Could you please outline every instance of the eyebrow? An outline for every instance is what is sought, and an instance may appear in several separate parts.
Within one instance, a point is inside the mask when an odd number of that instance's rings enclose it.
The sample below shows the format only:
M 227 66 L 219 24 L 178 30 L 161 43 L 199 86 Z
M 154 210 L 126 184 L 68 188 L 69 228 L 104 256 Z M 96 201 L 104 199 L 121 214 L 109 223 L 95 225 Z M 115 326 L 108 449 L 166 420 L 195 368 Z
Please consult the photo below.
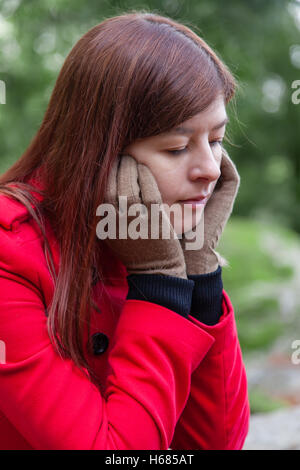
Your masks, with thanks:
M 196 129 L 183 126 L 178 126 L 163 134 L 178 134 L 189 135 L 194 133 Z M 226 118 L 221 122 L 212 128 L 212 130 L 216 130 L 219 129 L 229 122 L 229 119 L 227 115 Z

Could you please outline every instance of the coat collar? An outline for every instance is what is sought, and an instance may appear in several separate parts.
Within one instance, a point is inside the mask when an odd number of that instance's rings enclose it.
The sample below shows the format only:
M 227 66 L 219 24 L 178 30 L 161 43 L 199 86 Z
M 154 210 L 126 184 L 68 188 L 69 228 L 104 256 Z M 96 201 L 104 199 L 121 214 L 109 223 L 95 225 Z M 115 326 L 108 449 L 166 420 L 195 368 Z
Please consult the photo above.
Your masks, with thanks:
M 30 216 L 25 206 L 13 199 L 4 195 L 0 199 L 0 224 L 4 229 L 8 230 L 12 230 L 18 224 L 28 219 Z
M 31 217 L 26 207 L 21 203 L 5 195 L 1 195 L 0 202 L 0 225 L 7 230 L 13 230 L 15 226 Z M 25 181 L 38 189 L 43 190 L 42 174 L 41 170 L 37 170 L 32 176 Z M 31 191 L 38 200 L 42 200 L 43 198 L 40 194 L 34 191 Z M 17 186 L 16 184 L 10 183 L 6 186 L 13 187 Z M 34 207 L 32 204 L 31 206 L 33 209 Z

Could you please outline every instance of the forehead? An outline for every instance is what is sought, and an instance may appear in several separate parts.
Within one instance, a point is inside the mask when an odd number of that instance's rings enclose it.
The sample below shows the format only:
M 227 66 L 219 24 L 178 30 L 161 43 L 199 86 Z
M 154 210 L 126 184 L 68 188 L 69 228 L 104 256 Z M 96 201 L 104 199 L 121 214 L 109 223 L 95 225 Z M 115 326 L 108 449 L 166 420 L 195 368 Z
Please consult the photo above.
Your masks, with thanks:
M 155 137 L 166 137 L 178 135 L 191 135 L 195 132 L 205 132 L 214 130 L 224 126 L 228 122 L 228 118 L 225 107 L 224 100 L 219 98 L 210 104 L 208 108 L 189 119 L 185 121 L 171 129 L 165 132 L 161 133 Z

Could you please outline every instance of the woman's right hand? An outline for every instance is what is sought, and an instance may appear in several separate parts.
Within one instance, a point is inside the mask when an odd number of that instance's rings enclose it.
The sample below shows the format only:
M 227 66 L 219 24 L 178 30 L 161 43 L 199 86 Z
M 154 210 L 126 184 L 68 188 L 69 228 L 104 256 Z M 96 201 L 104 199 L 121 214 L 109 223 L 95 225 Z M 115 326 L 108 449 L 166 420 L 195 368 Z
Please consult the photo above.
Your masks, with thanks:
M 113 250 L 127 268 L 128 274 L 159 274 L 178 277 L 187 279 L 186 269 L 184 257 L 180 242 L 166 212 L 163 208 L 161 195 L 153 174 L 147 166 L 139 163 L 130 155 L 123 155 L 114 162 L 108 179 L 106 193 L 104 202 L 112 204 L 116 215 L 116 238 L 107 238 L 103 241 Z M 131 222 L 138 217 L 142 222 L 147 238 L 139 238 L 133 239 L 130 235 L 132 229 L 128 231 Z M 159 205 L 162 216 L 157 217 L 158 221 L 152 220 L 153 229 L 157 229 L 157 238 L 151 238 L 151 204 Z M 131 215 L 130 208 L 132 204 L 142 204 L 148 209 L 143 211 L 139 210 Z M 127 211 L 119 207 L 119 196 L 124 196 L 127 201 Z M 162 238 L 162 219 L 169 232 L 168 238 Z M 119 224 L 125 229 L 125 238 L 119 238 Z M 136 227 L 141 231 L 141 225 Z

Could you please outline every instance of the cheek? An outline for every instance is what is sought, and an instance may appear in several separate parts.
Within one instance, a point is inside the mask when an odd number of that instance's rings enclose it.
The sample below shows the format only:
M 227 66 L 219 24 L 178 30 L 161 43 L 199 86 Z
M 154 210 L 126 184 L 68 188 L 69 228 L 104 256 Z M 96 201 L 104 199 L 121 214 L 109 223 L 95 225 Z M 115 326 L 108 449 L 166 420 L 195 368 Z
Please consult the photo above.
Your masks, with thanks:
M 220 151 L 216 157 L 216 160 L 219 168 L 221 167 L 222 155 L 222 149 L 220 149 Z
M 150 169 L 157 183 L 160 192 L 162 197 L 162 201 L 169 204 L 173 204 L 177 200 L 178 190 L 182 181 L 182 172 L 178 167 L 178 163 L 176 166 L 174 163 L 166 162 L 163 157 L 160 157 L 159 161 L 152 161 L 151 164 L 147 163 L 147 165 Z
M 158 186 L 162 199 L 163 203 L 170 203 L 172 200 L 172 189 L 170 186 L 170 182 L 169 178 L 167 178 L 166 174 L 162 171 L 154 172 L 152 169 L 152 172 L 154 176 Z
M 162 197 L 162 201 L 168 204 L 172 204 L 177 200 L 178 190 L 182 182 L 182 168 L 178 159 L 176 159 L 157 151 L 154 149 L 141 144 L 134 144 L 136 145 L 129 146 L 124 149 L 123 154 L 128 154 L 133 156 L 138 162 L 147 166 L 152 173 L 156 181 Z

